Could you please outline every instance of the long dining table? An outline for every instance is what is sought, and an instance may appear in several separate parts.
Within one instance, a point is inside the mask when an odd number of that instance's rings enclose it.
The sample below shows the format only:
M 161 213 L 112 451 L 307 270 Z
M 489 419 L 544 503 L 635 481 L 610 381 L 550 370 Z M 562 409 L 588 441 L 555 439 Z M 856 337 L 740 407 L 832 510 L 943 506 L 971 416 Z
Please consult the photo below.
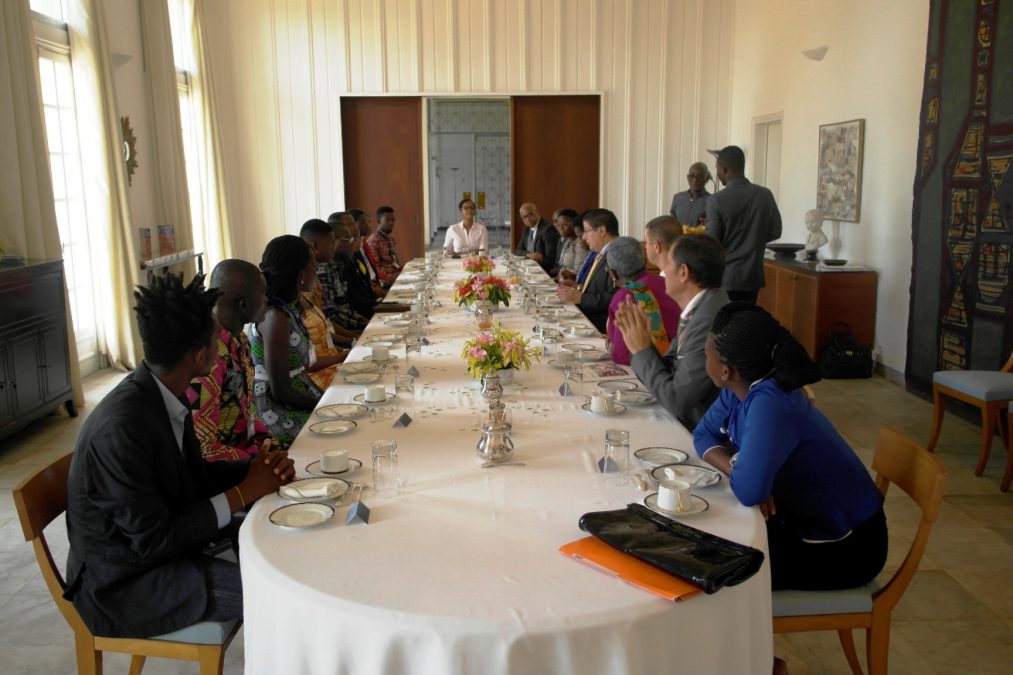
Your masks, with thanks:
M 336 516 L 309 530 L 272 525 L 270 514 L 289 502 L 274 494 L 261 499 L 251 509 L 240 532 L 240 556 L 244 588 L 245 662 L 246 673 L 484 674 L 769 673 L 772 661 L 771 597 L 768 564 L 742 584 L 672 603 L 559 553 L 559 546 L 587 535 L 577 527 L 581 515 L 643 501 L 647 491 L 605 480 L 598 468 L 607 428 L 628 429 L 632 448 L 663 446 L 688 450 L 691 463 L 702 464 L 692 451 L 691 434 L 656 403 L 607 417 L 585 412 L 581 395 L 560 395 L 563 375 L 543 358 L 504 387 L 503 401 L 512 414 L 513 466 L 483 468 L 475 450 L 487 408 L 461 354 L 464 341 L 479 332 L 474 316 L 452 302 L 453 282 L 465 276 L 458 260 L 447 260 L 435 283 L 440 306 L 429 313 L 428 343 L 405 364 L 405 348 L 392 348 L 393 360 L 381 380 L 392 393 L 394 377 L 415 366 L 414 395 L 399 397 L 394 415 L 362 416 L 352 433 L 321 437 L 310 430 L 315 414 L 289 450 L 301 475 L 326 450 L 345 449 L 364 465 L 347 480 L 371 484 L 371 442 L 388 438 L 398 442 L 400 493 L 383 499 L 366 490 L 361 501 L 371 509 L 368 524 L 345 524 L 349 506 L 336 507 Z M 764 521 L 758 510 L 739 505 L 723 478 L 718 485 L 694 491 L 710 504 L 705 512 L 681 519 L 689 525 L 767 552 Z M 532 337 L 533 319 L 515 304 L 493 315 L 501 325 Z M 318 405 L 352 402 L 364 386 L 346 383 L 340 371 Z M 412 262 L 390 293 L 407 297 L 422 262 Z M 379 313 L 364 332 L 359 344 L 394 331 Z M 602 337 L 564 338 L 563 343 L 585 342 L 604 348 Z M 355 347 L 347 364 L 369 358 L 369 348 Z M 393 425 L 403 412 L 413 419 L 406 428 Z M 596 385 L 584 382 L 585 395 Z

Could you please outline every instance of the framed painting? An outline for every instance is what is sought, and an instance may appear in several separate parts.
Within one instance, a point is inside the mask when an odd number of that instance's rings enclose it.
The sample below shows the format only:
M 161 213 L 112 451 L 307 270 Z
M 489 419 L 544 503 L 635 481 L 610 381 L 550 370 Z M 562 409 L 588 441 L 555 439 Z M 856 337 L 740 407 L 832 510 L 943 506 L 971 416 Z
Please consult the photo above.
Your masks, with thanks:
M 819 126 L 819 143 L 817 205 L 827 219 L 843 221 L 860 222 L 862 174 L 865 119 L 858 119 Z

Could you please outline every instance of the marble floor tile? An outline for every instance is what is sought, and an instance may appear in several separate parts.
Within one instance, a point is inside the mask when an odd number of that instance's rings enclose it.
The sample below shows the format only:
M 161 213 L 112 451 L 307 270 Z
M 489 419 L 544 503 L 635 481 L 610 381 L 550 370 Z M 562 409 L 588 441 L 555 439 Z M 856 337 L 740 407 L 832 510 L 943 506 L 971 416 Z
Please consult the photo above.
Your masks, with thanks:
M 942 619 L 935 621 L 897 621 L 893 626 L 893 633 L 913 645 L 921 656 L 939 673 L 973 673 L 977 675 L 1009 675 L 1013 661 L 1013 625 L 1004 621 L 954 621 Z

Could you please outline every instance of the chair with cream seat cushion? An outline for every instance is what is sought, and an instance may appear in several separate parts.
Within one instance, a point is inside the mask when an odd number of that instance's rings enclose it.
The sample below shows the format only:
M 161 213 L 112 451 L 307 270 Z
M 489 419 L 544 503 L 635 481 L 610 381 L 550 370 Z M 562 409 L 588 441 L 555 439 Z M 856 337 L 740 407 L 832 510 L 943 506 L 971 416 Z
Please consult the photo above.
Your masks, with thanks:
M 132 654 L 130 675 L 139 675 L 147 656 L 199 662 L 201 675 L 220 675 L 223 668 L 224 653 L 241 626 L 239 619 L 226 622 L 201 622 L 167 634 L 147 639 L 101 637 L 93 635 L 84 623 L 73 604 L 64 598 L 65 582 L 52 556 L 43 530 L 67 509 L 67 482 L 72 454 L 67 454 L 24 480 L 13 491 L 13 496 L 26 541 L 31 541 L 45 582 L 58 608 L 74 631 L 79 673 L 102 673 L 102 651 Z
M 870 675 L 885 675 L 887 671 L 891 613 L 915 574 L 940 508 L 947 471 L 937 459 L 911 440 L 896 431 L 883 427 L 880 432 L 872 465 L 877 486 L 884 495 L 892 482 L 913 499 L 922 512 L 922 517 L 909 550 L 900 567 L 884 585 L 875 580 L 864 587 L 834 591 L 808 591 L 786 590 L 773 592 L 773 628 L 775 633 L 782 633 L 836 630 L 851 669 L 857 675 L 863 672 L 856 653 L 852 633 L 855 628 L 865 628 L 867 661 Z
M 994 430 L 998 426 L 1001 438 L 1006 446 L 1006 434 L 1000 418 L 1001 411 L 1005 410 L 1013 399 L 1013 353 L 1000 371 L 967 370 L 969 371 L 949 370 L 938 371 L 933 374 L 933 394 L 934 410 L 933 429 L 926 447 L 931 453 L 935 449 L 940 433 L 945 407 L 945 396 L 976 406 L 981 410 L 983 439 L 975 474 L 980 476 L 984 471 L 990 452 Z M 1002 490 L 1007 490 L 1010 482 L 1004 479 Z

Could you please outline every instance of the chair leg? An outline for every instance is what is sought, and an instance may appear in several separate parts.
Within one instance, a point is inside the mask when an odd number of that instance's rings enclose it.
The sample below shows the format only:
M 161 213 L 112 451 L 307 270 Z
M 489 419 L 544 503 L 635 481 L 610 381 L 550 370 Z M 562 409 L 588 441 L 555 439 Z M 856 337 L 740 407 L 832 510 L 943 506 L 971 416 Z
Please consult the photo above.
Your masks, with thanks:
M 860 662 L 857 655 L 853 638 L 853 631 L 849 629 L 847 630 L 839 630 L 838 634 L 843 651 L 854 675 L 864 675 Z
M 1001 484 L 1001 491 L 1005 492 L 1008 491 L 1013 480 L 1013 428 L 1008 433 L 1006 438 L 1007 460 L 1005 472 Z
M 929 440 L 926 445 L 926 449 L 930 452 L 933 452 L 939 438 L 945 410 L 945 398 L 943 394 L 934 387 L 933 390 L 934 415 L 932 425 L 933 425 Z
M 982 408 L 982 428 L 983 438 L 978 463 L 975 469 L 975 476 L 981 476 L 986 466 L 990 451 L 993 439 L 995 423 L 995 411 L 986 404 Z
M 200 675 L 221 675 L 223 670 L 223 666 L 225 650 L 224 646 L 220 645 L 209 645 L 200 647 L 199 652 Z
M 131 661 L 129 675 L 141 675 L 146 659 L 145 655 L 133 655 Z
M 100 675 L 103 671 L 103 657 L 102 652 L 95 649 L 93 636 L 79 634 L 75 634 L 75 642 L 78 670 L 79 675 Z
M 872 625 L 867 631 L 867 656 L 869 675 L 888 675 L 889 640 L 890 636 L 890 618 L 888 614 L 884 617 L 874 615 Z

